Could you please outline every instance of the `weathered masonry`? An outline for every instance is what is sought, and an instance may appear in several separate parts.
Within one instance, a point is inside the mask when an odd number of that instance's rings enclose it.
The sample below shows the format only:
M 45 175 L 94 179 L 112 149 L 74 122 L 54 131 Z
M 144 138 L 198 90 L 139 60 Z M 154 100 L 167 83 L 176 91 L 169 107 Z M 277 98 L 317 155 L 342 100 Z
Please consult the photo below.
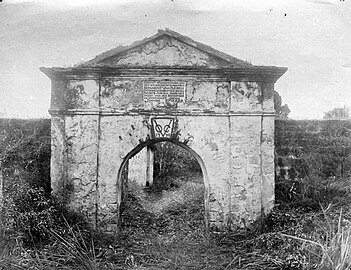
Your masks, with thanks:
M 266 66 L 256 66 L 228 55 L 170 30 L 166 29 L 151 37 L 124 47 L 119 47 L 103 53 L 92 60 L 71 68 L 40 68 L 52 80 L 52 95 L 50 112 L 52 117 L 52 144 L 51 175 L 53 192 L 65 200 L 70 207 L 86 214 L 96 227 L 114 231 L 118 224 L 124 177 L 122 173 L 127 167 L 128 160 L 144 148 L 161 141 L 170 141 L 190 151 L 200 163 L 204 179 L 206 220 L 211 226 L 226 227 L 244 226 L 272 209 L 274 202 L 274 117 L 273 91 L 274 83 L 286 72 L 286 68 Z

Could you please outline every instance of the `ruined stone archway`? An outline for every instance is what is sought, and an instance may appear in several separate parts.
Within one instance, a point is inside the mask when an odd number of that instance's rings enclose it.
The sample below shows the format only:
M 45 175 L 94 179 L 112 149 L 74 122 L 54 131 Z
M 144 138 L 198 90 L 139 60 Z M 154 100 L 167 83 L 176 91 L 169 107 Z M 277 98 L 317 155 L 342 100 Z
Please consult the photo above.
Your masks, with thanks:
M 198 163 L 201 169 L 204 187 L 204 202 L 205 214 L 204 218 L 205 224 L 205 228 L 206 234 L 209 230 L 209 224 L 210 226 L 209 217 L 210 208 L 209 203 L 209 181 L 207 172 L 205 164 L 200 156 L 184 142 L 180 142 L 173 138 L 154 138 L 156 139 L 151 139 L 141 143 L 129 152 L 124 159 L 118 171 L 117 180 L 117 185 L 119 191 L 121 191 L 117 193 L 117 208 L 118 210 L 122 201 L 123 185 L 123 181 L 127 181 L 127 179 L 123 179 L 122 175 L 127 165 L 129 160 L 134 156 L 138 154 L 143 148 L 152 145 L 162 142 L 169 142 L 174 144 L 184 149 L 190 153 L 195 159 Z M 120 221 L 120 209 L 117 217 L 117 225 Z
M 170 30 L 166 29 L 151 37 L 128 46 L 115 48 L 98 56 L 94 59 L 71 68 L 40 68 L 52 80 L 52 95 L 50 108 L 52 140 L 51 175 L 53 193 L 62 197 L 71 208 L 86 214 L 87 218 L 98 228 L 109 231 L 114 231 L 119 208 L 118 194 L 122 190 L 117 184 L 116 177 L 127 155 L 135 148 L 161 138 L 173 140 L 186 145 L 196 153 L 206 171 L 206 180 L 208 196 L 208 222 L 220 228 L 244 227 L 274 207 L 274 110 L 273 95 L 274 83 L 285 73 L 286 68 L 266 66 L 256 66 L 231 56 Z

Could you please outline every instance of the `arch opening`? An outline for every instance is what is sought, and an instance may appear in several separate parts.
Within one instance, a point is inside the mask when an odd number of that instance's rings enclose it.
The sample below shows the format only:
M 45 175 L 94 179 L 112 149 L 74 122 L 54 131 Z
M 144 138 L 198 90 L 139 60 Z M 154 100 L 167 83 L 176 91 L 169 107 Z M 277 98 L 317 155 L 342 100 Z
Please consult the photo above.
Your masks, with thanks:
M 127 218 L 133 219 L 128 212 L 132 206 L 132 208 L 143 213 L 144 218 L 149 219 L 156 216 L 162 224 L 162 219 L 169 218 L 169 214 L 193 214 L 194 220 L 193 224 L 197 224 L 197 230 L 203 227 L 202 231 L 207 235 L 209 231 L 209 182 L 205 164 L 200 155 L 187 145 L 173 139 L 165 138 L 159 138 L 142 142 L 126 155 L 119 169 L 117 179 L 117 198 L 118 224 L 119 230 L 123 230 L 129 224 L 124 224 L 132 221 Z M 131 170 L 130 161 L 146 149 L 146 163 L 150 161 L 149 156 L 152 152 L 152 165 L 147 164 L 146 168 L 147 172 L 143 182 L 137 182 L 130 178 L 128 172 Z M 191 215 L 187 215 L 186 219 L 191 219 Z M 179 218 L 185 218 L 184 215 Z M 134 217 L 137 219 L 141 217 Z

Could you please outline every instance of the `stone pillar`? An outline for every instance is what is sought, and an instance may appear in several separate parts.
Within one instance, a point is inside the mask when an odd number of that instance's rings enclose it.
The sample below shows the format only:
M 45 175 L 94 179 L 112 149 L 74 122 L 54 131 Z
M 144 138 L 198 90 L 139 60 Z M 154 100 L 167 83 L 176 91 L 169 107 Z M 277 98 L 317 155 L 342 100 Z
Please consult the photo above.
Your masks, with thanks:
M 154 164 L 154 152 L 152 148 L 150 147 L 146 147 L 147 151 L 146 164 L 147 162 L 146 169 L 146 180 L 145 182 L 146 186 L 152 186 L 153 182 Z
M 69 191 L 66 203 L 72 209 L 79 213 L 84 213 L 89 221 L 96 227 L 97 197 L 97 186 L 98 156 L 98 125 L 99 121 L 97 115 L 76 115 L 65 117 L 65 156 L 67 173 L 66 174 L 66 190 Z
M 266 214 L 274 207 L 275 197 L 275 191 L 274 172 L 275 168 L 274 161 L 274 116 L 268 117 L 262 117 L 262 128 L 261 145 L 262 179 L 261 202 L 262 212 Z
M 136 155 L 129 160 L 128 181 L 130 183 L 136 183 L 142 187 L 149 186 L 153 184 L 154 159 L 154 153 L 151 147 L 145 147 Z
M 66 154 L 65 120 L 65 116 L 52 115 L 51 122 L 51 161 L 50 168 L 51 186 L 53 194 L 61 201 L 65 200 L 67 190 L 65 190 L 67 186 L 67 165 Z
M 136 183 L 141 186 L 145 186 L 146 185 L 147 173 L 147 153 L 148 155 L 147 150 L 148 149 L 144 148 L 141 151 L 129 160 L 128 175 L 128 182 L 131 183 Z
M 231 117 L 231 139 L 230 155 L 231 159 L 231 181 L 232 185 L 231 194 L 231 203 L 232 221 L 235 226 L 241 227 L 245 227 L 261 215 L 261 181 L 260 138 L 261 134 L 260 130 L 261 118 L 257 116 L 242 115 L 240 116 Z
M 261 204 L 262 209 L 262 213 L 267 214 L 273 209 L 275 201 L 275 177 L 274 172 L 275 168 L 274 159 L 274 140 L 275 118 L 273 114 L 262 116 L 261 127 L 261 155 L 262 177 Z M 274 93 L 274 83 L 262 83 L 262 93 L 263 97 L 262 108 L 264 112 L 274 113 L 274 101 L 273 97 Z

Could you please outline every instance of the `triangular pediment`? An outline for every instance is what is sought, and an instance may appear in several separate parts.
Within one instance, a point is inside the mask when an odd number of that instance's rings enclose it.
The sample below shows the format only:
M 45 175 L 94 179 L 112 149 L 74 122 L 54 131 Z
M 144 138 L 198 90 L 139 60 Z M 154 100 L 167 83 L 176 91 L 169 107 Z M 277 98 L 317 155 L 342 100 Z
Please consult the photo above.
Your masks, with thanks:
M 214 49 L 208 46 L 193 40 L 176 32 L 167 29 L 165 30 L 160 30 L 156 35 L 134 43 L 128 46 L 120 46 L 97 56 L 93 59 L 77 66 L 79 67 L 203 67 L 205 68 L 252 67 L 250 63 L 246 62 Z

